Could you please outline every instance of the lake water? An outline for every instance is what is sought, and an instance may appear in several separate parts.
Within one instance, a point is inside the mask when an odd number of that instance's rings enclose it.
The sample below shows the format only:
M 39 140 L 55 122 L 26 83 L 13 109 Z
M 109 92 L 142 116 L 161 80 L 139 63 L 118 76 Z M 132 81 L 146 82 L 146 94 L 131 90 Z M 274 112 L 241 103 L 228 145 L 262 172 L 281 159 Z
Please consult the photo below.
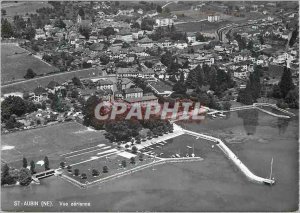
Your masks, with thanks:
M 222 138 L 251 171 L 260 176 L 269 177 L 271 159 L 274 158 L 273 169 L 273 175 L 277 181 L 274 186 L 261 185 L 249 182 L 241 172 L 222 154 L 213 151 L 208 153 L 203 161 L 199 162 L 165 164 L 154 168 L 150 168 L 89 189 L 80 189 L 57 177 L 53 177 L 43 180 L 41 185 L 33 185 L 26 187 L 10 187 L 1 189 L 2 210 L 9 211 L 134 211 L 295 211 L 298 207 L 298 116 L 289 120 L 282 120 L 255 110 L 246 110 L 248 111 L 233 112 L 225 118 L 220 118 L 213 120 L 208 119 L 199 124 L 181 124 L 184 128 Z M 34 207 L 14 206 L 14 201 L 53 201 L 53 207 Z M 90 202 L 91 207 L 71 207 L 71 202 Z M 69 202 L 69 207 L 59 207 L 59 201 Z M 190 140 L 195 140 L 192 136 Z

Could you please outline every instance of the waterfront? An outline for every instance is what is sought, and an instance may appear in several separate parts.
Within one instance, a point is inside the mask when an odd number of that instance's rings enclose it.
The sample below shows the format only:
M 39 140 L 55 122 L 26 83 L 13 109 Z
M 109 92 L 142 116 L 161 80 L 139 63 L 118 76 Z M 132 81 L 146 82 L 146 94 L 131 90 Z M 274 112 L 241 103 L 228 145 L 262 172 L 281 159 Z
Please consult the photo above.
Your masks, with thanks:
M 2 188 L 2 210 L 45 211 L 296 211 L 298 204 L 298 117 L 287 121 L 276 118 L 256 110 L 246 110 L 248 111 L 233 112 L 225 119 L 220 118 L 213 120 L 208 119 L 200 124 L 184 124 L 183 127 L 194 131 L 208 134 L 224 139 L 226 143 L 248 167 L 252 171 L 257 175 L 264 177 L 269 175 L 271 158 L 274 158 L 273 170 L 277 183 L 271 187 L 249 182 L 241 172 L 220 152 L 208 151 L 201 162 L 179 163 L 168 164 L 144 170 L 136 173 L 90 189 L 80 189 L 56 177 L 43 180 L 41 185 L 33 185 L 26 188 L 18 187 Z M 24 196 L 34 200 L 47 200 L 56 201 L 54 207 L 50 208 L 30 207 L 13 207 L 13 200 L 24 200 Z M 59 207 L 58 201 L 78 201 L 91 203 L 91 207 Z M 194 138 L 189 139 L 197 142 Z

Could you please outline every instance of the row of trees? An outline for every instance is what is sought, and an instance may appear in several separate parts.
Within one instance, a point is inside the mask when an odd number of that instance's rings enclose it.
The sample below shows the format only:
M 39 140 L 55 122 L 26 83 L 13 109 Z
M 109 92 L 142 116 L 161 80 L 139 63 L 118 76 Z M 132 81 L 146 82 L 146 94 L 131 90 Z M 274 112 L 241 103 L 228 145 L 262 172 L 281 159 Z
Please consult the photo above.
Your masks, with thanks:
M 26 168 L 28 167 L 28 162 L 26 158 L 24 157 L 22 161 L 22 168 L 19 170 L 13 169 L 15 170 L 11 170 L 7 164 L 4 164 L 1 169 L 1 185 L 9 184 L 8 185 L 16 184 L 17 181 L 19 181 L 20 185 L 25 186 L 29 185 L 31 183 L 33 174 L 36 174 L 35 165 L 35 163 L 32 159 L 30 162 L 30 169 Z M 44 163 L 45 171 L 46 171 L 50 169 L 49 165 L 49 161 L 47 156 L 46 155 L 44 159 Z
M 263 74 L 261 69 L 257 67 L 255 67 L 254 70 L 254 72 L 250 74 L 249 79 L 247 82 L 246 87 L 245 89 L 240 90 L 238 96 L 237 101 L 248 105 L 253 104 L 261 95 L 261 85 L 260 78 Z
M 289 68 L 285 67 L 280 81 L 278 85 L 274 85 L 272 95 L 275 98 L 279 99 L 277 105 L 282 108 L 294 108 L 298 109 L 299 107 L 299 92 L 298 90 L 293 83 L 291 71 Z
M 50 170 L 49 161 L 49 160 L 47 156 L 45 156 L 44 161 L 44 167 L 45 171 Z M 36 172 L 35 167 L 35 163 L 32 159 L 30 162 L 30 168 L 31 174 L 35 174 Z M 24 157 L 22 161 L 23 165 L 22 166 L 23 168 L 27 168 L 28 166 L 28 162 L 26 158 Z
M 27 100 L 22 99 L 21 97 L 15 96 L 7 96 L 1 103 L 1 111 L 2 109 L 1 116 L 2 122 L 6 124 L 6 128 L 9 129 L 17 128 L 21 126 L 21 125 L 17 120 L 16 122 L 16 117 L 22 116 L 26 113 L 30 113 L 35 111 L 39 108 L 42 108 L 42 105 L 38 104 L 35 104 L 34 102 Z
M 14 16 L 13 22 L 12 23 L 7 20 L 6 18 L 2 18 L 1 21 L 1 33 L 3 38 L 8 38 L 13 37 L 18 38 L 22 38 L 30 40 L 34 38 L 36 33 L 35 28 L 26 23 L 26 22 L 22 17 L 18 16 Z
M 72 166 L 68 165 L 70 166 L 67 166 L 66 168 L 69 173 L 73 173 L 75 177 L 80 175 L 80 170 L 76 168 L 77 169 L 72 170 Z M 100 174 L 99 170 L 95 169 L 93 169 L 91 173 L 92 173 L 92 176 L 99 176 Z M 102 171 L 104 173 L 108 173 L 109 169 L 107 165 L 103 166 Z M 81 175 L 82 179 L 86 179 L 87 177 L 86 173 L 82 173 Z M 60 165 L 61 168 L 65 168 L 65 162 L 61 162 Z

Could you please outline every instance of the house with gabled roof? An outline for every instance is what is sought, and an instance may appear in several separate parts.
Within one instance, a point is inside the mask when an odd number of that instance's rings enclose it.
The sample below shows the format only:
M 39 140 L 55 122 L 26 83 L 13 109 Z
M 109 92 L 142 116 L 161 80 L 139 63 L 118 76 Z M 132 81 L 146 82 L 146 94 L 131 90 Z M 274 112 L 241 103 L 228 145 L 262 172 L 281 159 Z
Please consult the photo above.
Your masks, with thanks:
M 32 97 L 33 101 L 41 103 L 42 102 L 47 100 L 48 98 L 48 93 L 46 89 L 40 86 L 39 86 L 35 89 L 34 90 L 32 94 Z

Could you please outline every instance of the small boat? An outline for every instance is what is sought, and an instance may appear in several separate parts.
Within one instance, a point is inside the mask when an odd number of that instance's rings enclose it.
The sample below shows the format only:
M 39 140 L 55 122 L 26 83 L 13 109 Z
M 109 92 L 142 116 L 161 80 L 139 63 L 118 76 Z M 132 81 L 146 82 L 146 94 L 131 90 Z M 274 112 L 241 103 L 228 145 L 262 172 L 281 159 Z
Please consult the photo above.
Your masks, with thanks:
M 264 180 L 264 184 L 268 185 L 272 186 L 271 185 L 275 184 L 275 179 L 276 178 L 272 177 L 272 171 L 273 173 L 272 169 L 273 163 L 273 159 L 272 157 L 271 164 L 271 168 L 269 180 L 265 181 Z
M 227 116 L 222 113 L 220 113 L 219 116 L 221 117 L 225 117 Z
M 212 114 L 212 118 L 216 118 L 216 115 Z
M 175 154 L 176 157 L 179 158 L 180 158 L 180 155 L 179 154 Z

